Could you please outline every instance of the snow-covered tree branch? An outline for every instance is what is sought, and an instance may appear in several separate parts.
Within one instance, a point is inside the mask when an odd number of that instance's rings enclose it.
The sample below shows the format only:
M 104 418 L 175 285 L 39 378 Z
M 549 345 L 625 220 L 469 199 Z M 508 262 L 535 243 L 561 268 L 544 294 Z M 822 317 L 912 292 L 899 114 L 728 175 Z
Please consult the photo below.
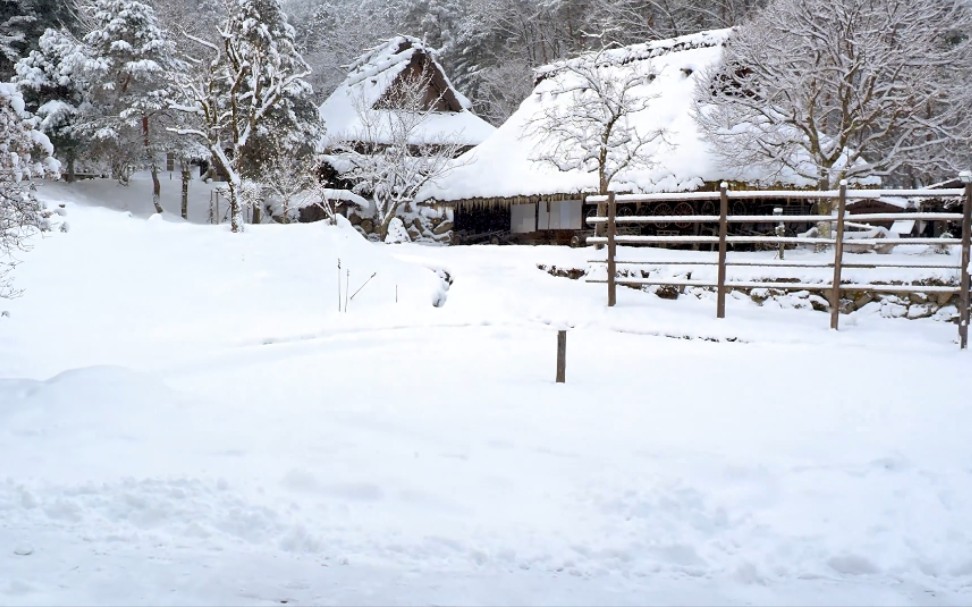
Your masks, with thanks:
M 371 199 L 374 204 L 375 218 L 380 238 L 385 239 L 392 220 L 411 203 L 415 195 L 424 185 L 441 176 L 456 166 L 455 158 L 465 147 L 456 135 L 435 130 L 435 116 L 440 98 L 429 98 L 431 73 L 423 70 L 419 76 L 400 78 L 386 93 L 381 102 L 381 109 L 373 109 L 363 97 L 354 100 L 361 126 L 357 140 L 337 144 L 335 151 L 342 168 L 342 177 L 354 183 L 354 192 Z
M 580 170 L 597 173 L 599 193 L 607 193 L 614 178 L 624 169 L 651 164 L 646 145 L 664 135 L 659 131 L 645 132 L 637 128 L 633 115 L 645 109 L 654 97 L 645 91 L 654 75 L 641 72 L 637 66 L 622 66 L 623 59 L 607 49 L 555 65 L 539 76 L 552 82 L 547 92 L 552 98 L 532 120 L 527 132 L 541 141 L 534 151 L 534 159 L 552 164 L 562 171 Z
M 184 71 L 184 66 L 176 57 L 175 45 L 161 26 L 152 7 L 146 3 L 130 0 L 94 0 L 89 12 L 94 28 L 83 37 L 86 57 L 82 71 L 83 79 L 88 83 L 86 111 L 81 113 L 78 129 L 100 147 L 100 152 L 111 159 L 117 177 L 125 182 L 132 165 L 149 168 L 153 181 L 152 202 L 156 212 L 162 213 L 160 198 L 160 156 L 166 152 L 165 135 L 165 115 L 173 94 L 172 75 Z M 143 160 L 134 163 L 132 156 Z
M 972 61 L 972 48 L 968 34 L 972 25 L 969 8 L 965 3 L 943 0 L 775 0 L 751 22 L 737 29 L 727 46 L 722 67 L 700 85 L 697 118 L 727 166 L 760 166 L 778 171 L 793 171 L 823 188 L 832 188 L 841 180 L 877 175 L 890 178 L 907 168 L 930 172 L 950 167 L 958 156 L 955 146 L 969 122 L 967 79 Z
M 82 71 L 87 58 L 84 46 L 65 29 L 48 29 L 39 39 L 38 48 L 19 60 L 15 66 L 15 75 L 12 81 L 23 94 L 30 110 L 41 119 L 40 128 L 53 142 L 57 155 L 66 162 L 65 178 L 69 181 L 73 180 L 75 172 L 75 162 L 84 146 L 76 128 L 78 119 L 86 101 L 87 87 Z
M 316 113 L 308 112 L 311 89 L 304 78 L 311 72 L 295 49 L 293 28 L 289 24 L 278 0 L 240 0 L 226 4 L 227 16 L 217 30 L 218 42 L 212 43 L 199 38 L 193 40 L 210 53 L 203 68 L 183 79 L 181 86 L 181 100 L 171 107 L 197 117 L 196 128 L 179 127 L 176 132 L 195 137 L 207 146 L 218 169 L 226 178 L 231 210 L 231 225 L 234 232 L 243 231 L 243 210 L 248 202 L 243 195 L 243 181 L 258 171 L 261 149 L 270 149 L 268 145 L 259 145 L 260 139 L 293 137 L 295 131 L 313 136 L 317 132 Z M 254 222 L 261 221 L 257 206 L 254 210 Z
M 0 82 L 0 298 L 9 297 L 15 293 L 11 285 L 10 272 L 15 262 L 12 254 L 24 248 L 26 239 L 33 231 L 46 229 L 48 225 L 47 212 L 34 196 L 33 179 L 57 174 L 58 166 L 52 156 L 53 148 L 48 138 L 38 128 L 39 120 L 26 111 L 23 98 L 13 85 Z

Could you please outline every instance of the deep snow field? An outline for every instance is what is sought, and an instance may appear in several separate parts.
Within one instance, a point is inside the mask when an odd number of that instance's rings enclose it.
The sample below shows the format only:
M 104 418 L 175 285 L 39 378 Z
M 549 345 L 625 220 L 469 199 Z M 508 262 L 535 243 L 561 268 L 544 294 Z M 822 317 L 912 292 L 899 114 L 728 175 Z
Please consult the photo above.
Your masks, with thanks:
M 729 299 L 727 319 L 717 320 L 712 299 L 663 300 L 649 293 L 619 288 L 619 306 L 607 310 L 605 286 L 550 276 L 536 264 L 581 267 L 603 252 L 553 247 L 370 245 L 348 226 L 262 225 L 235 236 L 225 226 L 206 225 L 207 185 L 194 184 L 192 224 L 177 218 L 177 181 L 163 183 L 167 214 L 153 217 L 145 178 L 124 189 L 107 180 L 41 186 L 42 199 L 64 206 L 69 230 L 36 238 L 15 274 L 22 296 L 0 304 L 0 427 L 0 605 L 621 604 L 759 604 L 960 605 L 972 602 L 972 353 L 958 350 L 954 324 L 855 313 L 830 332 L 826 314 Z M 568 326 L 567 384 L 554 384 L 556 330 Z M 338 312 L 338 258 L 353 294 L 346 312 Z

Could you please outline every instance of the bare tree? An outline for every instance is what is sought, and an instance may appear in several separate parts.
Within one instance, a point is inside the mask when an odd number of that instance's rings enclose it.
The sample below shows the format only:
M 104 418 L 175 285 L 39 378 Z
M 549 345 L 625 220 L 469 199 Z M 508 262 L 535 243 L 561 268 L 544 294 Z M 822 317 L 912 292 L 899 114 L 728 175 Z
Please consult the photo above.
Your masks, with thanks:
M 700 82 L 697 116 L 701 128 L 727 166 L 739 168 L 759 166 L 776 175 L 788 172 L 802 177 L 826 190 L 842 180 L 876 175 L 889 177 L 907 167 L 943 167 L 949 165 L 948 143 L 958 140 L 961 126 L 969 122 L 964 90 L 972 48 L 967 33 L 972 23 L 967 5 L 951 0 L 775 0 L 751 22 L 737 29 L 727 45 L 722 66 Z M 818 209 L 825 215 L 831 211 L 826 200 Z
M 454 160 L 465 146 L 457 138 L 458 133 L 441 132 L 432 126 L 439 98 L 429 99 L 428 94 L 431 75 L 423 71 L 421 76 L 400 78 L 383 98 L 382 109 L 371 108 L 361 96 L 354 101 L 361 125 L 358 141 L 347 141 L 336 146 L 336 154 L 351 167 L 341 175 L 354 184 L 353 192 L 373 200 L 376 224 L 380 238 L 385 239 L 391 222 L 411 203 L 419 189 L 457 166 Z
M 533 87 L 533 68 L 520 58 L 511 58 L 506 61 L 493 66 L 487 66 L 477 69 L 475 76 L 476 103 L 477 113 L 492 124 L 500 125 L 517 109 L 524 99 L 528 97 Z
M 282 223 L 289 223 L 299 219 L 299 210 L 307 206 L 318 206 L 323 212 L 326 219 L 333 222 L 335 214 L 333 201 L 329 195 L 331 191 L 327 182 L 320 173 L 321 159 L 315 156 L 312 161 L 303 153 L 279 140 L 275 140 L 270 144 L 277 148 L 270 154 L 261 172 L 261 198 L 265 203 L 267 214 L 275 221 Z
M 557 64 L 539 73 L 539 78 L 549 80 L 549 85 L 537 90 L 550 95 L 540 111 L 530 122 L 526 133 L 539 137 L 541 143 L 534 152 L 535 159 L 552 164 L 562 171 L 597 172 L 599 193 L 606 195 L 613 179 L 624 169 L 647 166 L 651 162 L 646 145 L 664 136 L 662 131 L 639 129 L 634 115 L 646 109 L 654 97 L 647 88 L 653 77 L 638 61 L 627 62 L 623 49 L 600 51 Z
M 589 22 L 598 26 L 598 31 L 606 31 L 613 42 L 629 44 L 658 39 L 665 39 L 689 34 L 704 30 L 729 27 L 740 23 L 753 12 L 765 4 L 765 0 L 608 0 L 593 7 Z
M 347 76 L 347 68 L 361 53 L 363 49 L 371 47 L 378 41 L 390 38 L 401 30 L 399 23 L 401 11 L 395 4 L 386 0 L 289 0 L 286 7 L 296 30 L 296 42 L 302 55 L 313 70 L 308 79 L 321 99 L 325 99 Z

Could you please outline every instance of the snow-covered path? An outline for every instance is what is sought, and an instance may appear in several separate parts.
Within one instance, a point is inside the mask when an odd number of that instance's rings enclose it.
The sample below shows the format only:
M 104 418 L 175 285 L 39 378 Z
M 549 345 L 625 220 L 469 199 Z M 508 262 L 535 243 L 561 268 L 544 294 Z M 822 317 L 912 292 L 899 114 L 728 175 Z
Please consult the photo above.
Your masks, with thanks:
M 0 329 L 0 492 L 0 604 L 919 604 L 963 604 L 972 600 L 972 467 L 969 356 L 951 344 L 955 328 L 938 322 L 860 318 L 835 335 L 819 313 L 762 309 L 733 301 L 726 321 L 713 320 L 711 301 L 667 301 L 625 290 L 618 310 L 604 310 L 603 289 L 541 273 L 536 263 L 576 263 L 592 252 L 544 248 L 385 248 L 342 244 L 314 226 L 267 226 L 237 240 L 215 228 L 130 219 L 79 206 L 69 209 L 73 230 L 39 245 L 18 274 L 26 296 L 5 304 L 12 312 Z M 387 281 L 367 286 L 345 316 L 332 312 L 331 262 L 338 246 L 358 277 L 375 271 Z M 555 328 L 569 324 L 567 384 L 553 384 Z M 454 279 L 444 307 L 430 306 L 441 281 L 427 267 L 446 268 Z M 739 339 L 733 342 L 661 337 L 667 335 Z

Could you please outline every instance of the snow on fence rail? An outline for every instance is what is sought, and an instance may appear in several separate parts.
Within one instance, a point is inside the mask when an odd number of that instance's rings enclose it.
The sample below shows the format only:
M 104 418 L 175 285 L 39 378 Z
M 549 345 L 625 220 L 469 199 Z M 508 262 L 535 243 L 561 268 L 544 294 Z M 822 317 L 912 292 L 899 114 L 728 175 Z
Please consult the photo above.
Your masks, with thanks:
M 837 214 L 828 220 L 837 225 L 835 238 L 800 236 L 728 236 L 728 223 L 756 223 L 821 222 L 821 215 L 796 215 L 728 216 L 728 200 L 736 198 L 745 199 L 793 197 L 793 191 L 730 191 L 724 182 L 716 192 L 616 195 L 612 193 L 587 197 L 587 203 L 598 203 L 598 216 L 586 219 L 595 229 L 606 228 L 606 236 L 588 237 L 588 244 L 607 245 L 607 259 L 596 263 L 607 263 L 607 279 L 589 281 L 608 284 L 608 307 L 616 305 L 616 285 L 642 286 L 651 285 L 715 287 L 717 295 L 717 318 L 724 318 L 726 293 L 730 288 L 769 288 L 785 290 L 819 290 L 828 293 L 831 329 L 838 329 L 841 295 L 843 291 L 898 293 L 959 293 L 959 340 L 961 349 L 967 349 L 970 302 L 970 243 L 972 238 L 972 173 L 963 173 L 964 189 L 849 190 L 844 181 L 837 190 L 801 192 L 799 196 L 810 199 L 837 198 Z M 854 222 L 889 220 L 962 221 L 962 238 L 853 238 L 845 233 L 846 200 L 879 198 L 885 196 L 907 197 L 912 196 L 963 197 L 963 213 L 874 213 L 853 215 Z M 845 262 L 843 256 L 845 245 L 961 244 L 961 265 L 921 265 L 875 262 L 861 263 Z M 960 273 L 960 285 L 956 287 L 842 282 L 841 273 L 844 268 L 866 269 L 881 268 L 920 268 L 957 269 Z M 822 263 L 728 261 L 727 244 L 793 244 L 834 246 L 834 262 Z M 716 261 L 623 261 L 616 258 L 617 244 L 718 244 L 718 252 Z M 791 282 L 727 281 L 727 268 L 732 266 L 834 268 L 831 284 Z M 617 203 L 672 202 L 688 200 L 719 200 L 720 215 L 688 216 L 617 216 Z M 683 279 L 617 278 L 617 264 L 670 265 L 684 264 L 718 266 L 717 281 Z M 718 223 L 718 236 L 673 235 L 659 236 L 618 235 L 618 224 L 633 225 L 676 223 Z

